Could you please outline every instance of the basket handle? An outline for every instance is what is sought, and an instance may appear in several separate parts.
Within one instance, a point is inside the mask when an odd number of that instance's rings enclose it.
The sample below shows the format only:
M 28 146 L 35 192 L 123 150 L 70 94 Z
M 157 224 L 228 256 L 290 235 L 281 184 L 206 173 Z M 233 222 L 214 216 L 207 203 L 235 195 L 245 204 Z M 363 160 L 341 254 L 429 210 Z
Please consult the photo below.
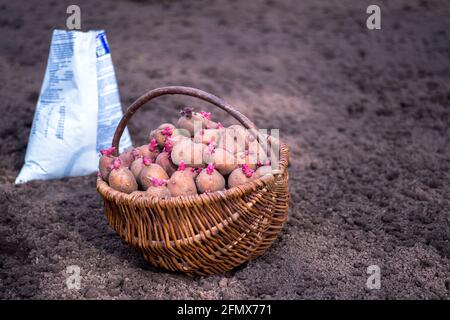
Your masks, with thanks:
M 119 151 L 119 142 L 125 128 L 129 121 L 136 111 L 146 103 L 155 98 L 165 95 L 171 95 L 176 94 L 185 95 L 201 99 L 218 107 L 230 114 L 236 119 L 247 129 L 257 129 L 254 123 L 250 121 L 247 117 L 242 114 L 233 107 L 218 97 L 204 91 L 190 87 L 180 86 L 168 86 L 151 90 L 146 93 L 133 102 L 128 108 L 117 126 L 112 142 L 112 146 L 115 147 L 114 155 L 118 157 Z

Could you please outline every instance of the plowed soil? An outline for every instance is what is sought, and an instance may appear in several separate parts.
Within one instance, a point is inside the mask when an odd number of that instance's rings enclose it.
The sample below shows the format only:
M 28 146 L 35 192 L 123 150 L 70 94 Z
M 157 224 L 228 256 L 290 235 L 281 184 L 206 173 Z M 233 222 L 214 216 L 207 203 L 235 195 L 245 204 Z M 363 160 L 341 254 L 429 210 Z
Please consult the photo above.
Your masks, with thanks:
M 450 295 L 450 8 L 448 1 L 378 1 L 382 16 L 382 30 L 367 30 L 366 1 L 114 1 L 77 1 L 82 10 L 82 30 L 105 29 L 110 45 L 124 108 L 149 89 L 169 85 L 193 86 L 216 94 L 235 106 L 262 128 L 278 128 L 291 150 L 290 183 L 291 202 L 288 222 L 279 238 L 264 256 L 226 274 L 194 279 L 178 274 L 164 272 L 147 266 L 140 254 L 126 245 L 109 227 L 103 214 L 102 202 L 95 189 L 96 175 L 15 185 L 14 181 L 23 163 L 34 111 L 45 70 L 52 30 L 65 27 L 67 1 L 0 1 L 0 298 L 39 299 L 207 299 L 448 299 Z M 176 120 L 179 106 L 196 102 L 179 96 L 159 99 L 142 109 L 129 125 L 134 143 L 143 143 L 149 130 L 164 122 Z M 77 264 L 81 269 L 81 289 L 68 289 L 66 267 Z M 381 272 L 381 288 L 373 291 L 366 287 L 369 265 L 379 265 Z M 198 104 L 229 125 L 234 120 L 209 106 Z

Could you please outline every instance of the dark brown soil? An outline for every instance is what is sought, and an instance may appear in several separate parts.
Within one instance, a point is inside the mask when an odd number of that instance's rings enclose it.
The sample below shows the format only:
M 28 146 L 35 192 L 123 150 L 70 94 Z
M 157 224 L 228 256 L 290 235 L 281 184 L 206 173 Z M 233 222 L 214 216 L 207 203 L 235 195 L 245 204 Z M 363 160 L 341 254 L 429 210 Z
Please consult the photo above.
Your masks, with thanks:
M 52 29 L 65 27 L 67 1 L 0 1 L 0 298 L 72 298 L 241 299 L 254 298 L 295 299 L 450 299 L 450 6 L 448 1 L 377 1 L 382 10 L 382 30 L 370 31 L 365 26 L 367 1 L 109 1 L 80 1 L 83 29 L 106 29 L 115 65 L 124 107 L 148 89 L 168 85 L 188 85 L 210 91 L 235 105 L 260 127 L 278 128 L 291 149 L 290 183 L 292 199 L 289 221 L 279 239 L 266 255 L 237 270 L 223 275 L 194 279 L 149 268 L 139 254 L 125 245 L 107 225 L 95 187 L 96 175 L 53 181 L 37 181 L 17 186 L 12 184 L 23 162 L 34 110 L 45 69 Z M 156 100 L 134 117 L 129 127 L 135 142 L 143 142 L 147 131 L 168 120 L 175 120 L 179 106 L 193 101 L 178 97 Z M 66 268 L 70 265 L 80 265 L 82 278 L 80 290 L 66 288 Z M 381 267 L 381 290 L 368 290 L 366 268 L 373 263 Z

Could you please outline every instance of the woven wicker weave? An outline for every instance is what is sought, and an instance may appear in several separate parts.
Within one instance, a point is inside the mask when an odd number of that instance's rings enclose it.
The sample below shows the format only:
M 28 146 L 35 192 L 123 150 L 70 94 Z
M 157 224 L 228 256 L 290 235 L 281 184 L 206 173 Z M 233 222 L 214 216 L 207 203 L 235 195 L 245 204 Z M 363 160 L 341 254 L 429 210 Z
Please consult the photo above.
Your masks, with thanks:
M 116 191 L 99 178 L 97 182 L 97 189 L 104 200 L 105 213 L 110 226 L 128 243 L 140 250 L 146 259 L 151 265 L 173 271 L 179 271 L 192 275 L 202 275 L 222 273 L 263 254 L 276 238 L 287 218 L 289 197 L 288 186 L 288 167 L 289 151 L 287 145 L 280 143 L 280 152 L 279 169 L 250 183 L 222 191 L 205 194 L 160 199 L 148 197 L 142 192 L 127 194 Z M 195 97 L 211 103 L 229 113 L 248 129 L 256 129 L 255 125 L 245 116 L 217 97 L 197 89 L 177 86 L 154 89 L 148 92 L 135 101 L 127 110 L 116 129 L 112 144 L 118 150 L 120 138 L 129 120 L 140 107 L 152 99 L 163 95 L 180 94 Z

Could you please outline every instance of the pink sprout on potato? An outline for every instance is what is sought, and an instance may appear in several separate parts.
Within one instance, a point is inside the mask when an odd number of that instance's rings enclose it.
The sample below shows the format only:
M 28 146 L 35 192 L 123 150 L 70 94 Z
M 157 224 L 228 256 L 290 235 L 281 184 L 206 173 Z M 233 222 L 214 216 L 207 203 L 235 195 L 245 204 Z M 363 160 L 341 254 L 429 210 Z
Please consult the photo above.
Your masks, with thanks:
M 192 114 L 194 110 L 194 108 L 190 107 L 185 107 L 184 109 L 180 111 L 180 113 L 183 117 L 184 116 L 188 118 L 191 118 L 192 116 Z
M 209 163 L 206 169 L 206 171 L 209 175 L 213 174 L 213 173 L 215 169 L 214 170 L 214 165 L 211 163 Z
M 206 119 L 209 120 L 211 120 L 211 113 L 209 112 L 203 111 L 198 112 Z
M 113 154 L 116 148 L 115 147 L 111 147 L 107 149 L 101 149 L 100 151 L 101 155 L 104 155 L 109 156 Z
M 243 164 L 242 166 L 242 170 L 244 174 L 245 174 L 247 178 L 251 178 L 254 172 L 254 170 L 250 169 L 248 165 L 249 164 Z
M 115 169 L 119 169 L 121 166 L 121 162 L 120 158 L 116 158 L 110 166 L 110 167 L 111 170 Z
M 180 171 L 184 171 L 186 169 L 186 165 L 184 161 L 182 159 L 179 164 L 179 166 L 178 170 Z
M 152 153 L 153 152 L 155 151 L 158 144 L 155 138 L 153 138 L 150 143 L 149 145 L 149 149 Z
M 164 145 L 163 151 L 165 151 L 170 154 L 173 148 L 173 143 L 172 139 L 168 137 Z
M 142 156 L 140 152 L 138 151 L 140 150 L 134 149 L 132 151 L 132 155 L 134 159 L 136 159 Z
M 208 144 L 207 148 L 207 152 L 210 154 L 213 154 L 216 146 L 215 142 L 211 141 Z
M 171 127 L 165 127 L 161 132 L 161 134 L 167 137 L 172 135 L 173 131 Z
M 147 166 L 149 166 L 152 162 L 152 160 L 150 158 L 146 157 L 144 157 L 143 160 L 143 164 Z
M 150 178 L 152 185 L 152 186 L 156 187 L 163 186 L 167 183 L 167 181 L 163 179 L 160 179 L 152 177 Z

